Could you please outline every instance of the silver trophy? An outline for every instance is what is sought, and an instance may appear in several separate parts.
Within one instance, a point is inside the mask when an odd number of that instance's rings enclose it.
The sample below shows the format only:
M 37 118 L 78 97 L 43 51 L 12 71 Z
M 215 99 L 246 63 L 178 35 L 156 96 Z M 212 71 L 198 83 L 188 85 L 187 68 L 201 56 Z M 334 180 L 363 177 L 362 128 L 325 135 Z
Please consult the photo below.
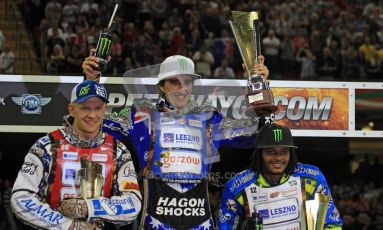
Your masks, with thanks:
M 305 203 L 306 219 L 307 225 L 307 229 L 310 230 L 323 230 L 326 216 L 329 204 L 329 198 L 327 195 L 319 193 L 315 193 L 314 200 L 307 200 Z
M 78 176 L 80 185 L 80 191 L 83 198 L 91 198 L 100 197 L 101 195 L 102 190 L 103 186 L 102 165 L 96 162 L 90 161 L 86 159 L 81 159 L 81 168 L 78 172 Z

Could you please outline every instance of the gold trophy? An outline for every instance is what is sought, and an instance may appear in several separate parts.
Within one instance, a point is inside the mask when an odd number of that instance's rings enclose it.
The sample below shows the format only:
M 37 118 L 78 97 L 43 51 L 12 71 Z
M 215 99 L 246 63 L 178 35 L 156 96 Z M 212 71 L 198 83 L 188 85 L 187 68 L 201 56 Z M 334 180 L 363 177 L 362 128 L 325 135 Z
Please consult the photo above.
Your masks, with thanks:
M 242 58 L 246 67 L 249 78 L 247 84 L 247 93 L 246 100 L 249 107 L 245 114 L 248 116 L 253 116 L 258 114 L 265 110 L 269 110 L 271 112 L 276 112 L 277 107 L 274 103 L 273 96 L 269 88 L 269 84 L 264 81 L 264 77 L 256 72 L 254 69 L 255 64 L 259 63 L 258 57 L 261 53 L 260 42 L 260 36 L 259 27 L 258 12 L 248 12 L 232 11 L 232 20 L 229 21 L 236 41 L 238 45 Z
M 83 199 L 84 198 L 91 198 L 100 197 L 101 195 L 103 184 L 102 167 L 103 166 L 98 163 L 85 159 L 81 159 L 81 168 L 78 172 L 79 179 L 80 185 L 80 191 Z
M 306 215 L 307 229 L 310 230 L 323 230 L 326 216 L 328 208 L 329 202 L 329 197 L 326 195 L 319 193 L 315 193 L 314 200 L 307 200 L 305 203 Z

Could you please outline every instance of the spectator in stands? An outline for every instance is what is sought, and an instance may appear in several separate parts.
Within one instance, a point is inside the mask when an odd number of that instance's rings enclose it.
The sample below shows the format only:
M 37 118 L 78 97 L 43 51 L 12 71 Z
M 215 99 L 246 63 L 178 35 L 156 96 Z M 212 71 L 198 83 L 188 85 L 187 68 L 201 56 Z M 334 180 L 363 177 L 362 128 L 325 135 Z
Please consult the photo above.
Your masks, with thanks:
M 15 58 L 14 54 L 13 53 L 7 45 L 5 45 L 3 51 L 0 55 L 0 73 L 8 74 L 12 74 L 14 70 Z
M 198 74 L 202 75 L 203 78 L 208 78 L 212 76 L 211 71 L 211 69 L 215 61 L 213 56 L 211 52 L 207 50 L 206 46 L 201 46 L 199 50 L 198 51 L 194 53 L 192 58 L 195 63 L 196 67 L 196 71 Z
M 2 52 L 5 44 L 5 37 L 2 31 L 1 30 L 0 28 L 0 54 Z
M 146 38 L 144 35 L 140 35 L 136 44 L 133 48 L 132 56 L 134 61 L 135 67 L 141 67 L 146 66 L 152 64 L 154 64 L 154 59 L 153 54 L 152 44 L 148 43 Z
M 133 67 L 132 59 L 130 57 L 126 57 L 124 61 L 124 72 L 129 71 L 127 70 L 131 70 L 135 67 Z
M 81 14 L 96 15 L 98 10 L 98 3 L 93 0 L 83 0 L 81 5 L 80 8 L 80 12 Z
M 51 0 L 46 4 L 44 12 L 45 12 L 45 18 L 49 21 L 54 24 L 59 24 L 59 23 L 61 19 L 62 6 L 60 2 L 57 0 Z
M 67 57 L 65 66 L 64 71 L 68 73 L 76 73 L 81 72 L 81 65 L 84 57 L 80 54 L 80 51 L 78 47 L 72 45 L 71 50 Z
M 172 35 L 173 37 L 173 32 L 169 27 L 169 25 L 167 21 L 166 21 L 162 23 L 161 28 L 158 34 L 159 36 L 160 47 L 164 50 L 165 54 L 166 55 L 170 53 L 170 49 L 169 51 Z
M 235 42 L 233 38 L 229 36 L 229 34 L 227 30 L 223 28 L 220 32 L 220 36 L 214 39 L 213 47 L 207 49 L 212 52 L 215 62 L 215 66 L 218 67 L 225 58 L 227 62 L 231 63 L 233 59 L 233 43 Z
M 226 59 L 221 62 L 221 66 L 217 67 L 214 72 L 214 78 L 223 79 L 234 79 L 235 77 L 234 71 L 233 70 L 228 64 L 227 60 Z
M 60 38 L 59 31 L 59 30 L 52 29 L 52 35 L 47 39 L 44 52 L 46 57 L 48 58 L 48 63 L 53 51 L 56 44 L 61 45 L 59 46 L 63 47 L 65 46 L 65 42 L 61 36 Z
M 197 28 L 199 27 L 194 27 L 192 31 L 191 32 L 190 37 L 186 37 L 186 41 L 187 45 L 191 47 L 192 50 L 198 50 L 202 43 L 201 34 L 199 29 Z
M 180 14 L 179 9 L 177 8 L 173 8 L 171 11 L 171 12 L 170 16 L 168 20 L 169 26 L 170 28 L 181 27 L 182 27 L 184 23 L 183 18 Z
M 174 27 L 172 36 L 170 42 L 170 55 L 172 55 L 176 54 L 179 50 L 179 49 L 185 45 L 185 36 L 182 34 L 181 29 L 180 27 Z
M 300 65 L 300 78 L 303 79 L 311 79 L 315 77 L 316 76 L 315 71 L 315 64 L 316 58 L 314 54 L 311 51 L 309 47 L 307 42 L 304 42 L 303 46 L 298 51 L 296 55 L 296 61 L 301 64 Z
M 120 42 L 119 41 L 115 41 L 113 44 L 111 54 L 112 59 L 108 65 L 109 68 L 111 68 L 111 73 L 112 71 L 113 75 L 122 75 L 124 72 L 124 59 L 122 55 L 122 46 Z
M 287 36 L 284 36 L 280 46 L 280 51 L 281 69 L 282 76 L 288 78 L 293 78 L 296 73 L 295 68 L 295 47 L 293 42 L 290 36 L 286 35 Z
M 317 64 L 317 69 L 319 77 L 323 79 L 328 79 L 332 80 L 335 79 L 336 75 L 337 68 L 337 64 L 333 57 L 331 56 L 331 52 L 329 48 L 328 47 L 324 47 L 322 50 L 321 56 L 319 58 Z
M 218 34 L 228 29 L 227 23 L 230 16 L 230 10 L 245 10 L 250 8 L 261 10 L 261 22 L 266 22 L 261 27 L 261 32 L 275 30 L 278 38 L 282 39 L 286 35 L 294 37 L 293 41 L 295 45 L 294 58 L 298 52 L 300 48 L 308 38 L 311 51 L 318 59 L 313 61 L 315 66 L 320 59 L 321 49 L 325 46 L 329 47 L 338 67 L 335 76 L 342 75 L 342 79 L 357 79 L 368 76 L 377 78 L 381 75 L 383 52 L 373 55 L 375 59 L 381 55 L 380 61 L 370 62 L 359 62 L 362 71 L 354 71 L 354 75 L 344 64 L 343 52 L 349 45 L 358 51 L 363 42 L 363 37 L 372 36 L 371 43 L 378 49 L 377 44 L 383 40 L 383 20 L 380 16 L 382 11 L 380 4 L 360 1 L 317 1 L 282 3 L 273 1 L 257 3 L 226 1 L 177 1 L 167 2 L 163 0 L 154 1 L 121 1 L 121 9 L 116 16 L 117 25 L 123 26 L 122 20 L 129 25 L 128 33 L 124 35 L 122 58 L 132 56 L 133 50 L 139 35 L 145 35 L 149 39 L 152 52 L 149 62 L 156 62 L 166 56 L 192 50 L 194 52 L 198 51 L 202 42 L 213 55 L 215 60 L 213 69 L 219 66 L 224 58 L 230 63 L 236 72 L 241 72 L 241 59 L 237 49 L 225 42 L 214 45 L 214 40 L 219 41 L 223 36 Z M 49 54 L 44 52 L 46 42 L 46 24 L 58 24 L 59 30 L 66 31 L 72 25 L 77 36 L 75 44 L 81 48 L 81 55 L 86 55 L 93 42 L 81 37 L 85 36 L 97 41 L 97 32 L 94 36 L 92 31 L 98 31 L 105 27 L 109 21 L 113 7 L 104 1 L 87 0 L 78 2 L 73 0 L 63 1 L 56 0 L 48 2 L 45 7 L 46 15 L 40 28 L 36 28 L 41 20 L 41 11 L 44 5 L 41 0 L 23 1 L 19 4 L 29 23 L 36 39 L 35 44 L 40 44 L 41 39 L 42 52 L 38 48 L 43 64 L 49 57 L 54 45 L 49 44 L 50 48 Z M 157 35 L 147 31 L 161 31 L 161 25 L 168 25 L 161 34 L 161 39 L 155 38 Z M 68 57 L 70 49 L 65 48 L 64 56 Z M 128 30 L 124 24 L 121 35 Z M 232 35 L 227 35 L 228 40 L 234 41 Z M 152 21 L 152 25 L 148 26 L 145 21 Z M 263 46 L 263 51 L 267 52 L 267 47 Z M 139 25 L 138 29 L 134 29 L 134 25 Z M 174 32 L 168 30 L 177 27 Z M 137 67 L 143 64 L 139 62 Z M 282 57 L 282 46 L 280 52 Z
M 377 79 L 382 80 L 381 63 L 377 49 L 373 54 L 371 61 L 367 62 L 365 66 L 366 71 L 368 79 Z
M 376 48 L 374 44 L 372 44 L 371 38 L 370 36 L 366 36 L 365 35 L 363 44 L 359 46 L 358 50 L 359 52 L 360 57 L 362 61 L 363 66 L 365 73 L 369 74 L 370 73 L 371 74 L 376 71 L 376 70 L 378 63 L 378 57 L 376 54 Z
M 62 8 L 62 22 L 61 22 L 64 28 L 73 26 L 74 25 L 76 21 L 76 17 L 79 12 L 79 6 L 76 4 L 75 4 L 73 0 L 68 0 L 67 4 Z
M 367 181 L 370 176 L 372 172 L 372 166 L 369 160 L 369 155 L 367 154 L 365 154 L 363 161 L 360 162 L 358 167 L 356 171 L 355 172 L 355 176 L 356 176 L 362 180 Z
M 371 219 L 370 215 L 368 211 L 360 211 L 362 212 L 358 212 L 356 218 L 356 224 L 355 222 L 356 229 L 361 230 L 371 230 L 373 229 L 371 225 Z
M 311 33 L 309 43 L 311 48 L 314 55 L 318 57 L 318 56 L 322 55 L 323 41 L 319 30 L 316 30 Z
M 360 66 L 358 58 L 358 53 L 355 48 L 351 45 L 346 46 L 342 51 L 342 56 L 341 54 L 342 59 L 341 66 L 342 66 L 341 75 L 341 79 L 347 81 L 354 79 L 359 78 L 359 66 Z
M 356 223 L 356 219 L 354 215 L 355 214 L 349 213 L 351 214 L 348 213 L 344 214 L 342 218 L 343 222 L 343 229 L 352 230 L 360 230 L 358 229 L 357 228 L 357 227 L 355 223 Z
M 65 58 L 62 47 L 58 44 L 55 44 L 53 50 L 52 54 L 50 56 L 49 63 L 48 61 L 47 67 L 47 71 L 50 73 L 58 73 L 62 71 L 65 63 Z
M 280 40 L 275 34 L 274 30 L 270 29 L 267 34 L 267 37 L 266 37 L 262 39 L 263 49 L 263 54 L 265 57 L 267 63 L 266 64 L 271 68 L 269 69 L 273 69 L 273 75 L 276 75 L 280 73 L 279 69 L 279 58 Z

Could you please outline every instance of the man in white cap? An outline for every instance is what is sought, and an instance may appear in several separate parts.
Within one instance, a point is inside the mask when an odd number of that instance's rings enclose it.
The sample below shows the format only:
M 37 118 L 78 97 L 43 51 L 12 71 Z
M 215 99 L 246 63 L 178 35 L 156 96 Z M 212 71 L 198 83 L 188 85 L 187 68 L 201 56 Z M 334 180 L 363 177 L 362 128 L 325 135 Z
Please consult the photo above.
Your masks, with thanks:
M 70 102 L 68 109 L 71 119 L 68 119 L 66 127 L 58 129 L 41 138 L 32 146 L 27 155 L 13 187 L 11 201 L 12 209 L 17 217 L 27 224 L 40 229 L 101 229 L 104 221 L 120 223 L 134 221 L 141 209 L 141 196 L 134 167 L 130 153 L 125 146 L 110 135 L 103 132 L 101 128 L 108 99 L 106 88 L 94 81 L 84 81 L 73 88 Z M 81 196 L 78 173 L 81 166 L 80 161 L 83 159 L 98 163 L 102 168 L 103 183 L 101 196 L 88 198 Z
M 238 148 L 252 146 L 258 126 L 266 120 L 265 115 L 270 116 L 271 113 L 263 113 L 265 117 L 237 121 L 225 118 L 214 108 L 210 105 L 204 104 L 200 106 L 191 99 L 194 80 L 201 77 L 195 73 L 194 62 L 189 58 L 178 54 L 167 58 L 161 63 L 158 78 L 158 85 L 160 92 L 159 101 L 153 105 L 149 99 L 138 99 L 131 108 L 126 108 L 117 114 L 108 115 L 104 121 L 104 130 L 121 139 L 135 154 L 139 160 L 141 170 L 143 177 L 143 209 L 141 223 L 141 228 L 148 229 L 215 229 L 209 205 L 207 186 L 207 182 L 210 166 L 209 157 L 214 156 L 222 143 L 228 144 Z M 98 64 L 98 58 L 91 55 L 83 62 L 82 68 L 87 79 L 97 79 L 101 74 L 94 69 Z M 255 65 L 255 71 L 267 78 L 269 72 L 264 64 L 264 57 L 259 57 L 260 63 Z

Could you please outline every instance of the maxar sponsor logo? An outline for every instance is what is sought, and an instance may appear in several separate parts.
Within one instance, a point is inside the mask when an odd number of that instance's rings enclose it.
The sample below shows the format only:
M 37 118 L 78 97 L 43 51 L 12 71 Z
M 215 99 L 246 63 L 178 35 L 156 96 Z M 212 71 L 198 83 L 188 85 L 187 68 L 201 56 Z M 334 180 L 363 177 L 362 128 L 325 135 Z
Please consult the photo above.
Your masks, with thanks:
M 23 210 L 28 212 L 31 216 L 41 221 L 50 226 L 54 226 L 59 225 L 64 216 L 60 214 L 60 213 L 49 210 L 46 208 L 41 204 L 36 204 L 32 199 L 28 199 L 22 200 L 22 199 L 16 201 L 17 205 Z
M 0 98 L 0 105 L 5 105 L 4 99 L 5 100 L 4 98 Z
M 179 199 L 175 198 L 164 197 L 160 197 L 157 203 L 156 212 L 157 215 L 176 216 L 204 216 L 206 212 L 206 211 L 204 207 L 206 201 L 202 198 L 190 198 L 192 199 L 183 198 Z
M 46 105 L 47 104 L 51 101 L 51 98 L 46 97 L 42 97 L 41 94 L 22 94 L 22 96 L 20 97 L 12 97 L 13 102 L 21 106 L 21 112 L 24 114 L 41 114 L 42 110 L 41 111 L 41 107 Z

